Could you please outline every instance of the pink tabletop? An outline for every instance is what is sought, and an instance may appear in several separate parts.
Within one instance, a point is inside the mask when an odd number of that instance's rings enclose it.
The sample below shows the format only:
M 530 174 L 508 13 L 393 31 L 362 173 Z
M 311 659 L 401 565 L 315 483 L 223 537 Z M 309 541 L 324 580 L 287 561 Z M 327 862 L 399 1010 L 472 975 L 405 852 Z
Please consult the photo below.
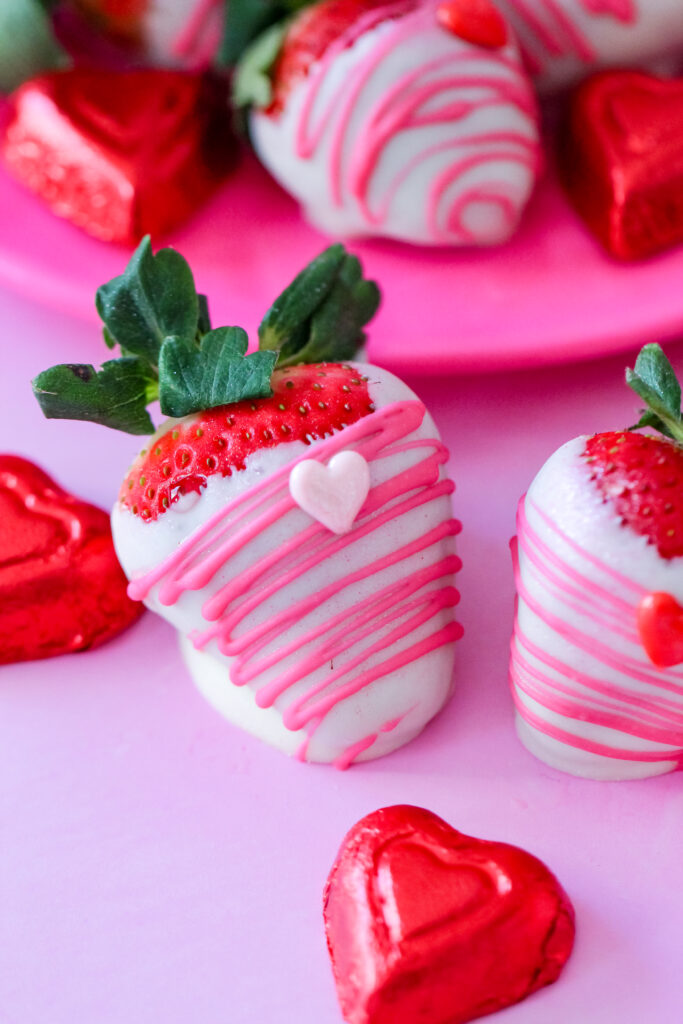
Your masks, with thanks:
M 344 832 L 363 814 L 384 805 L 405 801 L 430 808 L 469 834 L 517 843 L 541 857 L 555 871 L 575 902 L 579 929 L 576 950 L 560 982 L 490 1020 L 504 1024 L 668 1024 L 681 1021 L 683 904 L 683 791 L 679 775 L 630 784 L 599 784 L 572 779 L 538 764 L 516 741 L 505 673 L 514 595 L 508 548 L 517 500 L 546 456 L 569 436 L 632 422 L 636 403 L 622 384 L 623 357 L 587 365 L 514 374 L 410 381 L 430 407 L 451 449 L 457 513 L 464 523 L 461 615 L 467 632 L 458 649 L 456 695 L 448 708 L 415 743 L 386 759 L 343 772 L 293 762 L 222 722 L 187 680 L 170 627 L 149 614 L 125 635 L 96 652 L 3 668 L 0 689 L 0 1020 L 5 1024 L 227 1024 L 341 1024 L 321 924 L 321 891 Z M 28 380 L 53 361 L 97 361 L 103 353 L 94 326 L 0 291 L 3 367 L 0 376 L 2 447 L 36 459 L 66 487 L 107 507 L 138 442 L 92 425 L 45 422 L 31 396 Z M 672 348 L 673 359 L 683 370 L 683 349 Z

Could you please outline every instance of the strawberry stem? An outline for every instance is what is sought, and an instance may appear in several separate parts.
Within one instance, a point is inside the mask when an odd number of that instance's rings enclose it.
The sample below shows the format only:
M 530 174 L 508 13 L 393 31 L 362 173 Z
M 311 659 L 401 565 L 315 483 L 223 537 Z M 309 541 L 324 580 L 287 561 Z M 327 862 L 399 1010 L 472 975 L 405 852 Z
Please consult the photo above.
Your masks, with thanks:
M 658 344 L 652 343 L 643 347 L 638 355 L 634 369 L 628 368 L 626 372 L 626 383 L 646 402 L 646 408 L 642 410 L 640 419 L 632 429 L 651 428 L 683 445 L 683 422 L 681 412 L 681 387 L 671 364 Z

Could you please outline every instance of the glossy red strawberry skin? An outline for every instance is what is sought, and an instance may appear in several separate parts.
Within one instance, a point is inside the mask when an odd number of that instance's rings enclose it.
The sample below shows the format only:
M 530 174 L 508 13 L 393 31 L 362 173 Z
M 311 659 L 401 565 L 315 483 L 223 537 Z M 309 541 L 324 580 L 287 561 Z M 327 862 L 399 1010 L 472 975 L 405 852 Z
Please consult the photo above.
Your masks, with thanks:
M 665 439 L 631 431 L 600 433 L 588 439 L 583 455 L 591 466 L 591 479 L 599 489 L 605 500 L 611 503 L 624 523 L 657 547 L 660 555 L 666 559 L 683 556 L 683 447 Z
M 370 11 L 387 6 L 387 0 L 322 0 L 322 2 L 306 8 L 293 22 L 286 36 L 273 71 L 273 100 L 267 112 L 274 114 L 281 112 L 291 88 L 300 80 L 306 77 L 312 65 L 323 57 L 329 46 L 333 43 L 362 16 Z M 419 0 L 407 0 L 404 6 L 406 11 L 418 6 Z
M 228 476 L 245 468 L 246 459 L 254 452 L 292 441 L 302 441 L 308 444 L 354 423 L 374 410 L 365 378 L 354 367 L 340 364 L 310 364 L 275 371 L 272 380 L 273 395 L 269 398 L 249 400 L 215 408 L 178 421 L 142 451 L 123 483 L 119 497 L 120 503 L 144 521 L 154 521 L 185 493 L 203 490 L 210 475 Z

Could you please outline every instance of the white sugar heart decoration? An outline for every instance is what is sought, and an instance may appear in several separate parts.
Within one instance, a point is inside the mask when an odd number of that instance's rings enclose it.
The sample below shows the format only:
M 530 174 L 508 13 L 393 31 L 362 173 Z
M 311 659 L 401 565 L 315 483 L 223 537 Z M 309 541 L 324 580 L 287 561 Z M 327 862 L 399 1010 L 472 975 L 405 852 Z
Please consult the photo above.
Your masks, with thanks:
M 292 469 L 289 479 L 289 488 L 292 497 L 299 507 L 335 534 L 344 534 L 350 531 L 370 489 L 370 471 L 366 459 L 357 451 L 343 451 L 332 457 L 327 465 L 312 459 L 303 460 Z

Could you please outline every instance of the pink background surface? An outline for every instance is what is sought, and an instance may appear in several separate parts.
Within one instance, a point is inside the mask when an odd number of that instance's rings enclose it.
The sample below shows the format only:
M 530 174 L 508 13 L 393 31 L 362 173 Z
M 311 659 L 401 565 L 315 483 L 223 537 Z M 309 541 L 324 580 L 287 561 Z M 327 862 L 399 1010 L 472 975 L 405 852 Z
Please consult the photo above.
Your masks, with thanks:
M 514 595 L 508 548 L 517 500 L 549 452 L 574 434 L 629 424 L 638 403 L 622 384 L 624 357 L 579 366 L 477 377 L 408 378 L 431 409 L 452 451 L 456 514 L 462 519 L 461 617 L 467 633 L 459 645 L 454 701 L 417 741 L 388 758 L 342 773 L 289 760 L 224 723 L 186 679 L 171 628 L 150 614 L 119 639 L 95 652 L 2 668 L 0 685 L 0 1022 L 14 1024 L 341 1024 L 320 920 L 322 887 L 344 833 L 360 816 L 383 805 L 404 801 L 429 807 L 466 833 L 519 844 L 539 856 L 555 871 L 575 903 L 579 927 L 575 953 L 559 983 L 491 1020 L 512 1024 L 678 1024 L 683 996 L 680 948 L 683 925 L 683 792 L 680 774 L 628 785 L 572 780 L 537 763 L 516 741 L 505 674 Z M 3 365 L 0 380 L 1 447 L 36 459 L 66 487 L 103 506 L 110 506 L 137 441 L 92 425 L 45 422 L 31 396 L 28 379 L 54 361 L 98 361 L 104 353 L 96 327 L 0 290 Z M 683 371 L 683 347 L 670 352 Z
M 508 245 L 484 250 L 422 249 L 380 240 L 354 242 L 351 247 L 382 285 L 385 300 L 372 329 L 371 354 L 379 364 L 403 372 L 441 373 L 445 370 L 487 370 L 544 364 L 617 352 L 647 341 L 683 336 L 683 247 L 626 268 L 609 259 L 585 230 L 550 172 L 538 189 L 524 217 L 521 229 Z M 252 158 L 245 158 L 210 202 L 187 224 L 162 242 L 177 247 L 192 264 L 198 287 L 212 298 L 211 309 L 215 324 L 240 324 L 253 333 L 268 305 L 301 267 L 331 241 L 304 223 L 298 207 Z M 0 168 L 0 281 L 76 316 L 95 318 L 93 298 L 96 286 L 122 271 L 130 252 L 123 247 L 102 244 L 54 215 Z

